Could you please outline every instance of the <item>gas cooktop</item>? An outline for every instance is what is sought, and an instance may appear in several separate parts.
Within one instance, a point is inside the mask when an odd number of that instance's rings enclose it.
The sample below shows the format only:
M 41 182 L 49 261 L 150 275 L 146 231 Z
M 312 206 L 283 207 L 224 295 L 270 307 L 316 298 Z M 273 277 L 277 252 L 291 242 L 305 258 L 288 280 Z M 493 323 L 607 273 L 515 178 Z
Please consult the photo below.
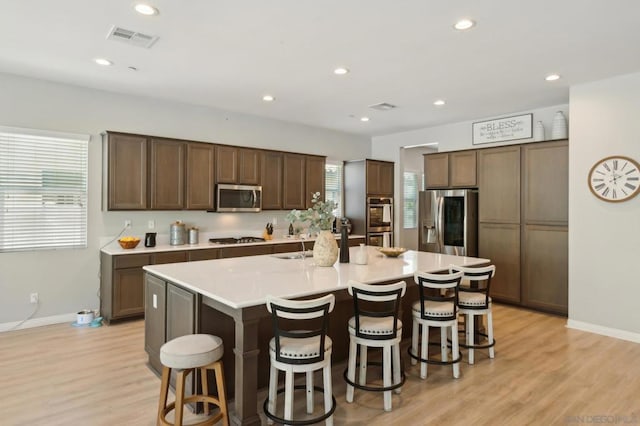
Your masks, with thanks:
M 264 238 L 256 237 L 228 237 L 226 238 L 209 238 L 209 242 L 213 243 L 222 244 L 234 244 L 249 243 L 264 242 L 265 240 Z

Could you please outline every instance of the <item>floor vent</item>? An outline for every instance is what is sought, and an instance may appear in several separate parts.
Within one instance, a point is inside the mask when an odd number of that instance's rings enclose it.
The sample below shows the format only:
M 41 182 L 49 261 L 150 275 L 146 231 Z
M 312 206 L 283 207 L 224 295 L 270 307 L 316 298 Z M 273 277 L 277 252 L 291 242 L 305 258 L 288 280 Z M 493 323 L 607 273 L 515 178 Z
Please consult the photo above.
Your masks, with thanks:
M 120 27 L 114 25 L 110 30 L 107 36 L 107 40 L 114 40 L 124 42 L 134 46 L 146 48 L 150 48 L 158 39 L 158 37 L 137 32 Z
M 385 102 L 377 104 L 371 105 L 370 104 L 369 108 L 382 111 L 388 111 L 396 108 L 396 106 Z

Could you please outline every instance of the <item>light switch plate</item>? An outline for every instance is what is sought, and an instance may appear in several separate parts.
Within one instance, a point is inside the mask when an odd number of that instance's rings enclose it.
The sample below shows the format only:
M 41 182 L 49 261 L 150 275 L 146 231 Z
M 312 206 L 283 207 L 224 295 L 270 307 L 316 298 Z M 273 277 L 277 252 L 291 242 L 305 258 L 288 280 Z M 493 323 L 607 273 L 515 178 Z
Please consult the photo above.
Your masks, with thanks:
M 148 223 L 148 229 L 155 229 L 155 221 L 153 220 L 149 220 Z

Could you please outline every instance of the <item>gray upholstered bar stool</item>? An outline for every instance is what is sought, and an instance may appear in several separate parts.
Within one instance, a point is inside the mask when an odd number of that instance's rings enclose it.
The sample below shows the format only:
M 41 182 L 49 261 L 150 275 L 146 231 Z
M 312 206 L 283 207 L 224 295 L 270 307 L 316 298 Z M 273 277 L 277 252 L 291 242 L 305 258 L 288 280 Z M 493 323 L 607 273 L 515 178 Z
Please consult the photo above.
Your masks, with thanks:
M 157 425 L 173 425 L 166 420 L 166 415 L 175 408 L 175 426 L 181 426 L 183 421 L 183 412 L 184 404 L 201 402 L 204 406 L 204 413 L 209 416 L 209 404 L 213 404 L 219 407 L 221 412 L 191 426 L 205 426 L 212 425 L 222 420 L 224 425 L 229 426 L 228 411 L 224 383 L 224 378 L 222 365 L 223 347 L 222 339 L 216 336 L 202 334 L 184 335 L 173 339 L 162 346 L 160 352 L 160 359 L 163 365 L 161 388 L 157 419 Z M 202 393 L 185 397 L 184 392 L 186 376 L 197 369 L 200 370 Z M 172 369 L 177 369 L 175 401 L 167 405 L 167 400 Z M 208 395 L 209 391 L 207 375 L 208 370 L 214 370 L 218 395 L 217 399 Z

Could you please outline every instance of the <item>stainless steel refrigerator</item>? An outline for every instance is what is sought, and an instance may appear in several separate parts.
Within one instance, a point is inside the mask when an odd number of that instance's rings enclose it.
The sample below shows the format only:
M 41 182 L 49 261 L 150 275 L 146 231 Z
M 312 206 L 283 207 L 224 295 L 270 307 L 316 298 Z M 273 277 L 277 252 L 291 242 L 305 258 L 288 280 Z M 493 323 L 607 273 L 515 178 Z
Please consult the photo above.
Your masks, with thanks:
M 478 190 L 466 189 L 423 190 L 419 194 L 419 250 L 423 251 L 466 256 L 477 256 L 478 214 Z

